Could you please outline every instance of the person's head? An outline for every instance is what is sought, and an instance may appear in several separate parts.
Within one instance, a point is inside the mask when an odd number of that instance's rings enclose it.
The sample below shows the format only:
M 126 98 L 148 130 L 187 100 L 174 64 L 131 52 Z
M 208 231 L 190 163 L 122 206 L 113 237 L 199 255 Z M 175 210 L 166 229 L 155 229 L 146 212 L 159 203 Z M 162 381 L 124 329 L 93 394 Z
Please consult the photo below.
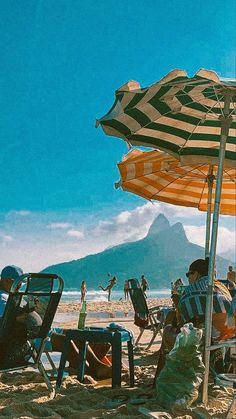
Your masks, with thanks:
M 208 259 L 198 259 L 191 263 L 190 267 L 189 265 L 189 270 L 186 274 L 190 284 L 191 284 L 199 280 L 201 277 L 209 275 L 208 274 Z
M 141 279 L 145 279 L 145 276 L 143 275 L 141 275 Z
M 21 268 L 14 265 L 9 265 L 5 267 L 4 267 L 1 273 L 0 284 L 0 288 L 8 292 L 10 291 L 13 281 L 19 279 L 22 274 L 23 274 L 23 270 Z
M 232 266 L 229 266 L 228 269 L 230 272 L 234 269 L 233 268 Z

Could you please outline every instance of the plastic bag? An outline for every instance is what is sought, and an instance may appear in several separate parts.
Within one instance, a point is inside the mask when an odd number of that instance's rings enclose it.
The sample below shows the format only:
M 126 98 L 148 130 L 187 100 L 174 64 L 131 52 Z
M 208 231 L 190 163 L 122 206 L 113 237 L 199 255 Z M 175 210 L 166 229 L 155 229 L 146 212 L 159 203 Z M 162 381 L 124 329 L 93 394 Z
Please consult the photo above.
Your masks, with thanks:
M 166 357 L 166 362 L 156 382 L 157 398 L 158 404 L 166 408 L 189 407 L 198 396 L 198 389 L 202 381 L 202 375 L 204 371 L 204 366 L 199 348 L 202 336 L 202 330 L 194 327 L 192 323 L 187 323 L 181 328 L 181 332 L 177 335 L 174 347 Z

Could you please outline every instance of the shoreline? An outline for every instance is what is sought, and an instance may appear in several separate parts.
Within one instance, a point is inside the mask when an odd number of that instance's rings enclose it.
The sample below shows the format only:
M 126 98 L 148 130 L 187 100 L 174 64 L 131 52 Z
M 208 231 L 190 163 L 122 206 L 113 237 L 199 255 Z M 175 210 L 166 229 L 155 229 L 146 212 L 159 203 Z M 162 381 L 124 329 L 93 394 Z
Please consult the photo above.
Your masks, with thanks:
M 112 300 L 110 301 L 87 301 L 87 312 L 105 312 L 109 313 L 118 312 L 122 312 L 126 313 L 132 311 L 133 313 L 133 304 L 129 301 L 122 301 Z M 64 301 L 59 303 L 57 313 L 79 313 L 81 307 L 81 303 L 76 301 L 64 302 Z M 170 307 L 172 304 L 171 298 L 147 298 L 147 304 L 149 308 L 157 306 L 166 306 Z

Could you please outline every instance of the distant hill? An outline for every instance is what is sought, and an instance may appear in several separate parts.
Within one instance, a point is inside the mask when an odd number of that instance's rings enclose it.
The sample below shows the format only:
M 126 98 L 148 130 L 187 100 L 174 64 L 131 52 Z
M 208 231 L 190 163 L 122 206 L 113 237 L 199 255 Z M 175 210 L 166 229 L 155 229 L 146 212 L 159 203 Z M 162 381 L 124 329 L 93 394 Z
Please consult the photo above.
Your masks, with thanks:
M 51 272 L 56 273 L 64 278 L 66 289 L 78 289 L 82 280 L 85 279 L 90 289 L 97 289 L 99 283 L 106 284 L 108 279 L 107 272 L 117 276 L 118 282 L 116 289 L 123 289 L 123 284 L 125 279 L 133 277 L 139 278 L 143 273 L 148 278 L 150 286 L 155 289 L 169 288 L 170 282 L 180 277 L 186 282 L 185 272 L 186 272 L 190 263 L 197 258 L 204 258 L 204 248 L 190 242 L 187 238 L 182 223 L 177 223 L 171 226 L 167 218 L 161 213 L 154 221 L 150 228 L 146 237 L 138 241 L 123 244 L 105 250 L 97 254 L 87 256 L 83 258 L 50 266 L 44 269 L 43 272 Z M 219 277 L 225 278 L 230 261 L 221 257 L 217 257 L 217 270 Z

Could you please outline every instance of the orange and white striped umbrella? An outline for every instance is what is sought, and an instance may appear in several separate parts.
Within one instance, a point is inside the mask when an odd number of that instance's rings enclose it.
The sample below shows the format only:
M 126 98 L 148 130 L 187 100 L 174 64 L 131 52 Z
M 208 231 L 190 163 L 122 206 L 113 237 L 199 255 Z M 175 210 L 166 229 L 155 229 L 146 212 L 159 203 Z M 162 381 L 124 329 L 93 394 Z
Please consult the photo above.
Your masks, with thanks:
M 208 211 L 209 187 L 209 180 L 213 180 L 211 206 L 212 213 L 214 209 L 215 191 L 215 184 L 214 180 L 217 172 L 217 166 L 211 166 L 204 164 L 189 166 L 181 166 L 180 161 L 166 153 L 157 151 L 142 151 L 138 149 L 134 149 L 123 158 L 122 162 L 118 163 L 121 179 L 118 185 L 126 191 L 134 193 L 149 200 L 155 200 L 188 207 L 195 207 L 202 211 Z M 220 206 L 220 213 L 226 215 L 236 215 L 236 169 L 224 167 L 223 175 L 222 192 Z

